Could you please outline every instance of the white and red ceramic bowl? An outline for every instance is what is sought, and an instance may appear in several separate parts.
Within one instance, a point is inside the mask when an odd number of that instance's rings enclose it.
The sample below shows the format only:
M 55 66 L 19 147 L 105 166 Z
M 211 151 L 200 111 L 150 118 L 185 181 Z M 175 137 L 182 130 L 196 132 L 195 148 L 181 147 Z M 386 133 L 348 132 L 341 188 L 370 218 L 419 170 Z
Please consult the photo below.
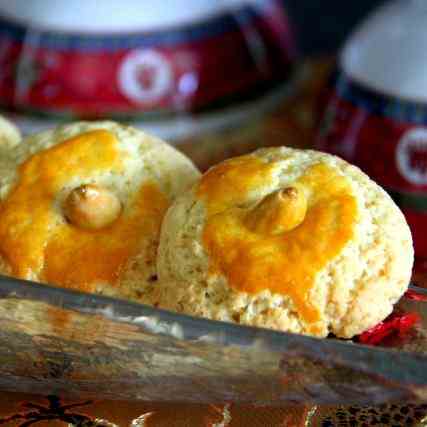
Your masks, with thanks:
M 289 79 L 295 56 L 295 48 L 287 17 L 280 0 L 235 0 L 221 1 L 177 0 L 168 1 L 110 0 L 69 0 L 63 3 L 52 0 L 0 0 L 0 105 L 5 110 L 50 118 L 113 118 L 139 120 L 167 119 L 176 114 L 215 110 L 261 96 L 274 90 Z
M 389 192 L 401 206 L 411 227 L 415 243 L 416 254 L 419 259 L 427 259 L 427 71 L 427 2 L 420 0 L 397 0 L 386 4 L 367 19 L 352 35 L 341 52 L 338 70 L 321 101 L 322 119 L 316 143 L 318 148 L 338 155 L 358 165 Z

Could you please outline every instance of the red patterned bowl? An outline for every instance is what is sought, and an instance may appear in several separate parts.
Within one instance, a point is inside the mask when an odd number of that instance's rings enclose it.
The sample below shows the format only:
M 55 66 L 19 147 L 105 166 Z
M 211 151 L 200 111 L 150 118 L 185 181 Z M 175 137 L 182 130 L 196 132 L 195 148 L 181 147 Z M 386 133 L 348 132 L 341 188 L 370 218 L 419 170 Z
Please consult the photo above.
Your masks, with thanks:
M 427 4 L 419 0 L 405 2 L 399 1 L 388 3 L 367 19 L 355 32 L 345 46 L 340 56 L 339 69 L 321 100 L 321 107 L 323 118 L 316 142 L 317 148 L 334 153 L 358 165 L 376 181 L 383 186 L 400 205 L 411 227 L 415 243 L 416 255 L 419 260 L 427 259 L 427 96 L 426 57 L 423 53 L 427 47 Z
M 115 0 L 102 1 L 102 8 L 94 2 L 81 0 L 70 0 L 59 5 L 55 0 L 16 1 L 0 0 L 0 103 L 3 109 L 56 118 L 93 118 L 112 117 L 121 119 L 144 120 L 184 113 L 213 110 L 265 94 L 289 79 L 295 51 L 286 14 L 279 0 L 233 0 L 225 2 L 201 2 L 197 0 L 176 0 L 166 3 L 150 1 L 144 3 L 134 0 L 121 0 L 119 9 Z

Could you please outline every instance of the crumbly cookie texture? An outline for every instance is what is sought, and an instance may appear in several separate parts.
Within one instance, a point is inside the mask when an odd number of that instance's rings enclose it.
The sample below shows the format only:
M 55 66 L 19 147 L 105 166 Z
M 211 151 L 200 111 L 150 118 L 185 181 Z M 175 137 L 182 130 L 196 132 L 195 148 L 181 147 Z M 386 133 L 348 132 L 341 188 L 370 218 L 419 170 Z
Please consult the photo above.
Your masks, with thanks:
M 156 257 L 161 222 L 167 209 L 176 196 L 193 184 L 200 174 L 190 160 L 166 143 L 137 129 L 112 122 L 78 122 L 58 127 L 0 147 L 0 162 L 2 169 L 0 180 L 0 198 L 2 205 L 0 216 L 0 271 L 6 274 L 67 288 L 144 301 L 157 282 Z
M 19 130 L 14 124 L 4 117 L 0 115 L 0 150 L 10 148 L 16 145 L 20 142 L 22 138 Z
M 15 147 L 21 142 L 22 138 L 20 132 L 16 126 L 7 119 L 0 115 L 0 190 L 5 179 L 4 177 L 9 176 L 11 172 L 10 169 L 13 163 L 10 157 L 12 156 L 14 147 Z
M 387 193 L 357 168 L 334 156 L 314 151 L 283 148 L 260 149 L 249 155 L 220 164 L 209 170 L 193 188 L 176 199 L 164 218 L 157 261 L 158 265 L 159 283 L 155 290 L 154 301 L 160 307 L 196 316 L 322 337 L 332 333 L 339 337 L 350 338 L 373 326 L 390 314 L 394 304 L 408 288 L 413 261 L 413 250 L 411 234 L 403 215 Z M 299 192 L 302 201 L 291 197 Z

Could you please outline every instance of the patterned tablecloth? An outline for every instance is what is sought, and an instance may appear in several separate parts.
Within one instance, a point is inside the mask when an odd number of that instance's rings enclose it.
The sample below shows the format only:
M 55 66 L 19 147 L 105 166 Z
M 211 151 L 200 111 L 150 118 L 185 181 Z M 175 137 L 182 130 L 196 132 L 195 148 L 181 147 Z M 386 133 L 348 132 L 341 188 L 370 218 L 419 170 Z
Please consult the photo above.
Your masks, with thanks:
M 300 427 L 304 426 L 321 427 L 364 427 L 373 426 L 396 427 L 427 426 L 427 405 L 386 405 L 378 407 L 343 407 L 289 406 L 278 408 L 256 407 L 242 407 L 231 404 L 225 405 L 200 405 L 110 401 L 75 400 L 71 401 L 54 396 L 37 396 L 0 392 L 0 425 L 11 426 L 118 426 L 123 427 L 154 426 L 158 427 L 199 426 L 235 427 L 240 426 L 257 427 L 278 426 Z M 198 166 L 205 169 L 214 163 L 231 156 L 248 152 L 260 146 L 287 145 L 301 147 L 310 147 L 316 119 L 315 108 L 315 101 L 332 67 L 332 60 L 310 61 L 307 67 L 307 77 L 291 101 L 287 101 L 273 113 L 263 119 L 238 129 L 229 130 L 181 142 L 179 147 L 194 159 Z
M 35 425 L 46 426 L 112 427 L 116 426 L 125 427 L 275 427 L 366 427 L 374 426 L 383 427 L 416 427 L 427 426 L 427 405 L 418 406 L 408 405 L 402 406 L 392 405 L 370 408 L 352 406 L 346 407 L 289 406 L 278 408 L 236 406 L 232 404 L 226 405 L 204 405 L 143 403 L 137 402 L 76 400 L 70 401 L 53 396 L 42 397 L 38 396 L 8 393 L 1 393 L 0 398 L 0 425 L 23 427 Z

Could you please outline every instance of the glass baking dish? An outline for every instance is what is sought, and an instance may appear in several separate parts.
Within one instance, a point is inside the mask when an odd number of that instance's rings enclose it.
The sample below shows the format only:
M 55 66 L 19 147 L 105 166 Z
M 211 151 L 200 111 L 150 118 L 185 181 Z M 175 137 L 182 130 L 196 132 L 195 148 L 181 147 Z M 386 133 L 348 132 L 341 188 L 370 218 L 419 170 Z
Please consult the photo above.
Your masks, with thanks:
M 387 401 L 425 401 L 427 397 L 427 311 L 421 298 L 403 298 L 398 305 L 399 310 L 419 313 L 422 321 L 409 334 L 393 341 L 390 348 L 369 346 L 333 339 L 320 339 L 185 316 L 126 301 L 60 289 L 1 276 L 0 281 L 0 389 L 67 396 L 116 399 L 218 403 L 223 402 L 246 403 L 261 405 L 279 405 L 285 402 L 313 402 L 321 404 L 377 404 Z M 421 297 L 427 297 L 427 290 L 413 287 Z

